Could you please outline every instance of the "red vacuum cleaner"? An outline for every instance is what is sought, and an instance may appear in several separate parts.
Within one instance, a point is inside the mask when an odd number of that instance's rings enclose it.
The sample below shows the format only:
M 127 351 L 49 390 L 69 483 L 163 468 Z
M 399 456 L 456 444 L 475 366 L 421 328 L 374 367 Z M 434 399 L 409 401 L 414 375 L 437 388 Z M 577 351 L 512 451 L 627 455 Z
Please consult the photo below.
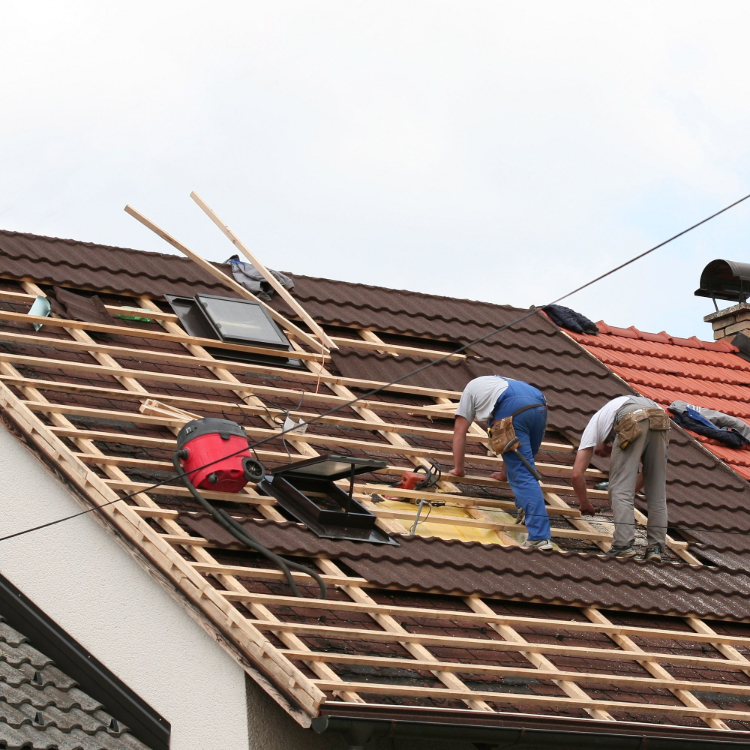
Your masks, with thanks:
M 173 455 L 173 465 L 178 475 L 195 499 L 212 517 L 222 527 L 248 548 L 263 555 L 281 568 L 295 596 L 302 596 L 290 571 L 293 569 L 311 576 L 319 586 L 321 598 L 326 598 L 326 585 L 320 576 L 310 568 L 284 558 L 268 549 L 250 535 L 249 530 L 223 509 L 215 507 L 199 493 L 199 488 L 230 493 L 239 493 L 249 481 L 257 483 L 264 479 L 266 472 L 262 464 L 251 457 L 247 435 L 240 425 L 230 420 L 214 418 L 205 418 L 188 422 L 177 435 L 177 450 Z

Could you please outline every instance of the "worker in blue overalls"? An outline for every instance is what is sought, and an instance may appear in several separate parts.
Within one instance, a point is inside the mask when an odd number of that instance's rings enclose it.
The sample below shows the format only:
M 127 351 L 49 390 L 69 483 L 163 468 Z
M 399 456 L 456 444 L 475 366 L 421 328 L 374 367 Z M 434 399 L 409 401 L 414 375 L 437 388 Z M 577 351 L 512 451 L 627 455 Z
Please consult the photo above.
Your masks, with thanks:
M 496 422 L 506 417 L 512 417 L 512 423 L 519 442 L 518 453 L 511 451 L 503 454 L 505 469 L 492 475 L 494 479 L 507 480 L 515 496 L 516 505 L 529 533 L 527 541 L 522 545 L 528 549 L 553 550 L 549 520 L 540 484 L 532 472 L 536 472 L 534 458 L 539 450 L 546 430 L 547 414 L 546 400 L 539 389 L 524 382 L 499 376 L 481 376 L 470 381 L 464 390 L 456 411 L 453 441 L 453 456 L 455 465 L 451 473 L 458 477 L 464 476 L 466 440 L 468 429 L 475 419 L 486 423 L 491 427 Z

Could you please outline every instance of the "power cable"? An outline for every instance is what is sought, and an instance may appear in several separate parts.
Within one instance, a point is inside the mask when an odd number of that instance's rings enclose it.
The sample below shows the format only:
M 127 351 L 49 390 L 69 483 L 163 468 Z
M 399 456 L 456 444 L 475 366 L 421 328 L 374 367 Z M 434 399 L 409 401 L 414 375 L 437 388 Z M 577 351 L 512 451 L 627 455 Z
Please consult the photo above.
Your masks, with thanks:
M 750 198 L 750 194 L 747 195 L 656 245 L 548 303 L 540 308 L 533 308 L 516 319 L 485 334 L 453 351 L 393 380 L 298 424 L 294 427 L 274 434 L 227 455 L 209 462 L 204 465 L 120 497 L 89 509 L 43 524 L 11 534 L 0 537 L 1 542 L 52 526 L 98 510 L 109 505 L 122 501 L 165 485 L 169 482 L 186 477 L 195 472 L 245 452 L 248 448 L 253 451 L 258 447 L 279 438 L 300 428 L 314 423 L 323 418 L 378 394 L 431 367 L 441 363 L 533 316 L 538 310 L 561 302 L 623 269 L 735 207 Z

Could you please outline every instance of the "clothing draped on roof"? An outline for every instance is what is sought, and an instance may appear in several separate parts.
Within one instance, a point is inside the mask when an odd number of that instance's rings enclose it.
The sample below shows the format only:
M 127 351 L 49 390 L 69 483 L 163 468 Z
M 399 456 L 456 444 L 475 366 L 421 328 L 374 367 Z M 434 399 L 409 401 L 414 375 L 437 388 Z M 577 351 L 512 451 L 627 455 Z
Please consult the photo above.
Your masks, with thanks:
M 684 428 L 713 439 L 717 440 L 735 448 L 741 448 L 750 443 L 750 426 L 740 419 L 718 411 L 690 404 L 679 400 L 671 402 L 669 409 L 672 413 L 674 421 Z
M 556 324 L 561 327 L 581 334 L 586 333 L 595 335 L 599 332 L 596 324 L 582 314 L 567 307 L 559 305 L 549 305 L 543 308 L 543 309 Z
M 244 262 L 239 260 L 239 256 L 235 255 L 227 260 L 231 268 L 234 279 L 240 284 L 259 298 L 265 301 L 269 301 L 274 293 L 274 289 L 251 263 Z M 280 282 L 285 289 L 290 290 L 294 288 L 294 283 L 289 277 L 282 273 L 268 269 L 273 276 Z

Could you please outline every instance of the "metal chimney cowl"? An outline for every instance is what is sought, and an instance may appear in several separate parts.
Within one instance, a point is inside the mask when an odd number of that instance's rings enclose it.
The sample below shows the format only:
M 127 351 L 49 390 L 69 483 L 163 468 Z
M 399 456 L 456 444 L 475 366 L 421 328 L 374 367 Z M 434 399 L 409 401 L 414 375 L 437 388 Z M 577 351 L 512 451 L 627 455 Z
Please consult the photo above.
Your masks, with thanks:
M 750 295 L 750 263 L 745 263 L 716 259 L 707 264 L 701 274 L 699 289 L 695 290 L 695 295 L 709 298 L 713 300 L 716 311 L 704 317 L 704 321 L 712 324 L 714 340 L 720 340 L 741 333 L 750 333 L 750 305 L 746 302 Z M 720 310 L 716 302 L 717 298 L 736 303 L 728 308 Z

